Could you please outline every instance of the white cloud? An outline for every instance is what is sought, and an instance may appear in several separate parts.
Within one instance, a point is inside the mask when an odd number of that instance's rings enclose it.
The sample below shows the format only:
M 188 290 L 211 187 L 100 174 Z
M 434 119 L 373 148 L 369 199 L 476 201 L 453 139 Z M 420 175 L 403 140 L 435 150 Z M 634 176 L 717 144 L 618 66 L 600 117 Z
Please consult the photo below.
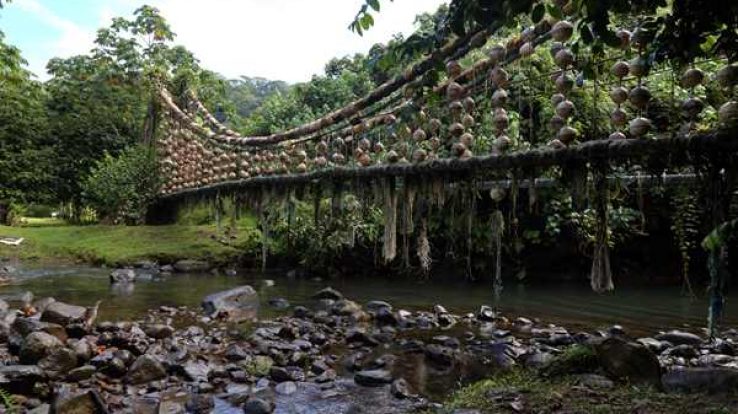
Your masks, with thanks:
M 381 13 L 375 16 L 376 25 L 362 37 L 346 29 L 364 0 L 211 0 L 207 2 L 175 0 L 153 0 L 152 4 L 159 8 L 177 35 L 176 42 L 193 51 L 205 67 L 232 78 L 240 75 L 257 76 L 294 82 L 307 80 L 314 74 L 322 72 L 325 63 L 334 57 L 368 51 L 373 44 L 388 41 L 393 34 L 400 32 L 407 34 L 412 33 L 414 17 L 419 13 L 436 10 L 443 0 L 394 0 L 383 0 Z
M 13 5 L 35 17 L 59 32 L 58 37 L 50 43 L 42 46 L 52 54 L 49 58 L 56 56 L 63 57 L 86 53 L 91 49 L 95 36 L 95 32 L 82 28 L 73 22 L 60 17 L 44 6 L 36 0 L 19 0 L 13 3 Z M 45 70 L 34 69 L 36 73 L 43 78 L 45 74 Z M 40 63 L 32 62 L 32 69 Z
M 258 76 L 292 82 L 306 81 L 314 74 L 321 73 L 326 62 L 335 57 L 367 52 L 373 44 L 386 42 L 396 33 L 408 34 L 412 32 L 414 19 L 417 14 L 434 11 L 447 0 L 382 0 L 382 12 L 375 15 L 376 25 L 362 37 L 348 30 L 348 25 L 365 0 L 210 0 L 206 2 L 191 0 L 107 0 L 98 2 L 99 22 L 89 22 L 86 26 L 108 26 L 113 16 L 130 17 L 135 9 L 146 3 L 159 8 L 177 35 L 176 42 L 190 49 L 200 59 L 203 66 L 229 77 L 237 77 L 241 75 Z M 86 53 L 92 48 L 95 32 L 56 15 L 37 0 L 17 0 L 13 4 L 59 32 L 58 38 L 38 51 L 29 51 L 28 56 L 39 56 L 38 63 L 34 58 L 30 63 L 31 68 L 43 79 L 47 77 L 44 69 L 47 59 Z

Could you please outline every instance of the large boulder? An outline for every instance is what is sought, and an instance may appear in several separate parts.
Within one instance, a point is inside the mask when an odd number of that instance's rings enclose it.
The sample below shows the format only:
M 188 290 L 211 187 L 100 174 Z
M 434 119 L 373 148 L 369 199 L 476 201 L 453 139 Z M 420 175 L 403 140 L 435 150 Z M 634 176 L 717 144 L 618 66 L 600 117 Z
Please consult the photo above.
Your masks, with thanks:
M 87 312 L 87 308 L 79 306 L 72 305 L 57 301 L 49 304 L 42 314 L 41 319 L 42 321 L 54 323 L 62 325 L 66 325 L 74 322 L 78 322 L 84 320 Z
M 738 391 L 738 369 L 717 367 L 710 367 L 708 368 L 683 368 L 671 370 L 663 375 L 662 382 L 665 391 L 672 392 L 695 392 L 718 393 L 729 393 Z
M 205 272 L 211 269 L 212 266 L 208 262 L 204 261 L 196 260 L 180 260 L 173 264 L 173 268 L 176 272 L 183 273 L 190 273 Z
M 639 343 L 626 341 L 617 337 L 611 337 L 594 346 L 601 365 L 609 375 L 619 379 L 626 379 L 634 383 L 647 383 L 660 388 L 661 382 L 661 367 L 656 355 L 645 346 Z
M 342 293 L 330 287 L 327 287 L 315 293 L 313 296 L 314 299 L 321 299 L 340 300 L 344 298 Z
M 24 338 L 20 351 L 20 356 L 21 362 L 26 363 L 33 364 L 49 355 L 55 350 L 64 346 L 64 344 L 56 337 L 44 332 L 39 331 L 37 332 L 33 332 Z
M 6 366 L 0 366 L 0 385 L 6 392 L 27 394 L 32 390 L 35 383 L 42 381 L 46 379 L 46 374 L 42 369 L 35 365 L 10 365 Z
M 136 281 L 136 274 L 135 270 L 131 269 L 115 269 L 109 274 L 110 283 L 114 284 L 123 283 L 132 283 Z
M 128 381 L 132 384 L 142 384 L 161 379 L 166 377 L 166 370 L 160 362 L 152 356 L 144 354 L 137 359 L 131 366 L 127 376 Z
M 229 320 L 237 322 L 251 320 L 257 316 L 259 305 L 259 298 L 257 293 L 251 286 L 245 285 L 233 289 L 209 295 L 202 301 L 202 306 L 205 313 L 214 317 L 224 317 Z

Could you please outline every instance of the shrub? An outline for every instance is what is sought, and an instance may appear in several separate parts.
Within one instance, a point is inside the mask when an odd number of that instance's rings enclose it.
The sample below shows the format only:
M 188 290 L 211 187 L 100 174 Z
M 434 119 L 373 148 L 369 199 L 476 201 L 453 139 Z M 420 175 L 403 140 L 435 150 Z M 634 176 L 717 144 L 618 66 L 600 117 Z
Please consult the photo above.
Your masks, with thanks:
M 140 146 L 131 146 L 117 157 L 107 155 L 97 163 L 83 185 L 83 196 L 86 203 L 95 210 L 104 221 L 117 224 L 141 224 L 144 220 L 147 208 L 156 196 L 161 185 L 155 153 L 151 148 Z

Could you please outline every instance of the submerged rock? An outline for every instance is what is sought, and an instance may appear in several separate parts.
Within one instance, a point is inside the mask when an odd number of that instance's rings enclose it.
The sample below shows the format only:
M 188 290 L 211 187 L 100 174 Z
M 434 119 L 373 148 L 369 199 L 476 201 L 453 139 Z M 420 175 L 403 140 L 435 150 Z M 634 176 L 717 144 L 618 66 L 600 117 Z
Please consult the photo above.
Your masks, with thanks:
M 89 390 L 81 393 L 76 393 L 64 386 L 56 395 L 53 403 L 52 411 L 56 413 L 91 414 L 106 414 L 108 411 L 104 401 L 97 391 L 93 390 Z
M 257 316 L 259 305 L 259 298 L 257 293 L 251 286 L 245 285 L 239 287 L 207 296 L 203 301 L 202 306 L 204 312 L 212 317 L 221 317 L 232 321 L 239 322 L 253 319 Z
M 330 287 L 327 287 L 317 292 L 313 296 L 314 299 L 326 299 L 338 301 L 344 298 L 343 294 L 336 290 Z
M 115 269 L 110 273 L 109 278 L 111 284 L 115 284 L 122 283 L 122 284 L 135 282 L 137 277 L 136 272 L 132 269 Z
M 0 366 L 0 385 L 5 391 L 13 393 L 27 394 L 32 391 L 34 384 L 44 381 L 47 377 L 45 372 L 36 365 L 12 365 L 8 366 Z
M 204 261 L 196 260 L 180 260 L 173 264 L 173 270 L 180 273 L 190 273 L 205 272 L 211 269 L 212 266 L 208 262 Z
M 251 398 L 244 404 L 243 411 L 244 414 L 271 414 L 274 410 L 274 405 L 270 402 L 264 399 L 260 398 Z

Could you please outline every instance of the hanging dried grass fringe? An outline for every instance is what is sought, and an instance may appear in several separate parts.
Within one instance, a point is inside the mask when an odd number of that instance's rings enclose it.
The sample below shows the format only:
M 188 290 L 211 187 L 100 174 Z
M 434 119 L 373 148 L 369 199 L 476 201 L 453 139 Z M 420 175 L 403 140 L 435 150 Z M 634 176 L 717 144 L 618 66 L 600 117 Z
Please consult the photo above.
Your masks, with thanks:
M 593 262 L 590 276 L 592 289 L 596 292 L 600 293 L 614 290 L 610 264 L 608 225 L 608 211 L 609 191 L 606 172 L 604 166 L 595 171 L 594 175 L 595 193 L 596 237 L 593 258 Z
M 502 277 L 502 264 L 501 260 L 502 244 L 502 237 L 504 230 L 504 215 L 500 210 L 496 210 L 492 213 L 491 220 L 491 225 L 492 241 L 495 252 L 495 271 L 493 287 L 495 307 L 499 308 L 499 302 L 503 288 Z
M 472 269 L 472 252 L 473 244 L 472 237 L 473 219 L 476 213 L 476 195 L 474 191 L 471 191 L 468 196 L 468 204 L 466 214 L 466 245 L 467 249 L 466 256 L 466 268 L 467 276 L 470 280 L 474 280 Z
M 313 200 L 314 220 L 314 224 L 317 228 L 320 222 L 320 215 L 322 196 L 322 188 L 320 184 L 316 184 L 313 193 Z
M 434 178 L 431 185 L 432 187 L 431 189 L 433 197 L 434 204 L 439 207 L 443 207 L 445 200 L 445 188 L 444 181 L 440 178 Z
M 396 257 L 397 239 L 396 241 L 397 221 L 397 197 L 394 177 L 389 177 L 385 179 L 383 191 L 384 205 L 384 238 L 383 257 L 386 263 L 391 261 Z
M 421 269 L 424 277 L 428 277 L 431 267 L 432 261 L 427 231 L 427 219 L 423 217 L 420 223 L 420 229 L 417 242 L 417 255 L 419 259 Z

